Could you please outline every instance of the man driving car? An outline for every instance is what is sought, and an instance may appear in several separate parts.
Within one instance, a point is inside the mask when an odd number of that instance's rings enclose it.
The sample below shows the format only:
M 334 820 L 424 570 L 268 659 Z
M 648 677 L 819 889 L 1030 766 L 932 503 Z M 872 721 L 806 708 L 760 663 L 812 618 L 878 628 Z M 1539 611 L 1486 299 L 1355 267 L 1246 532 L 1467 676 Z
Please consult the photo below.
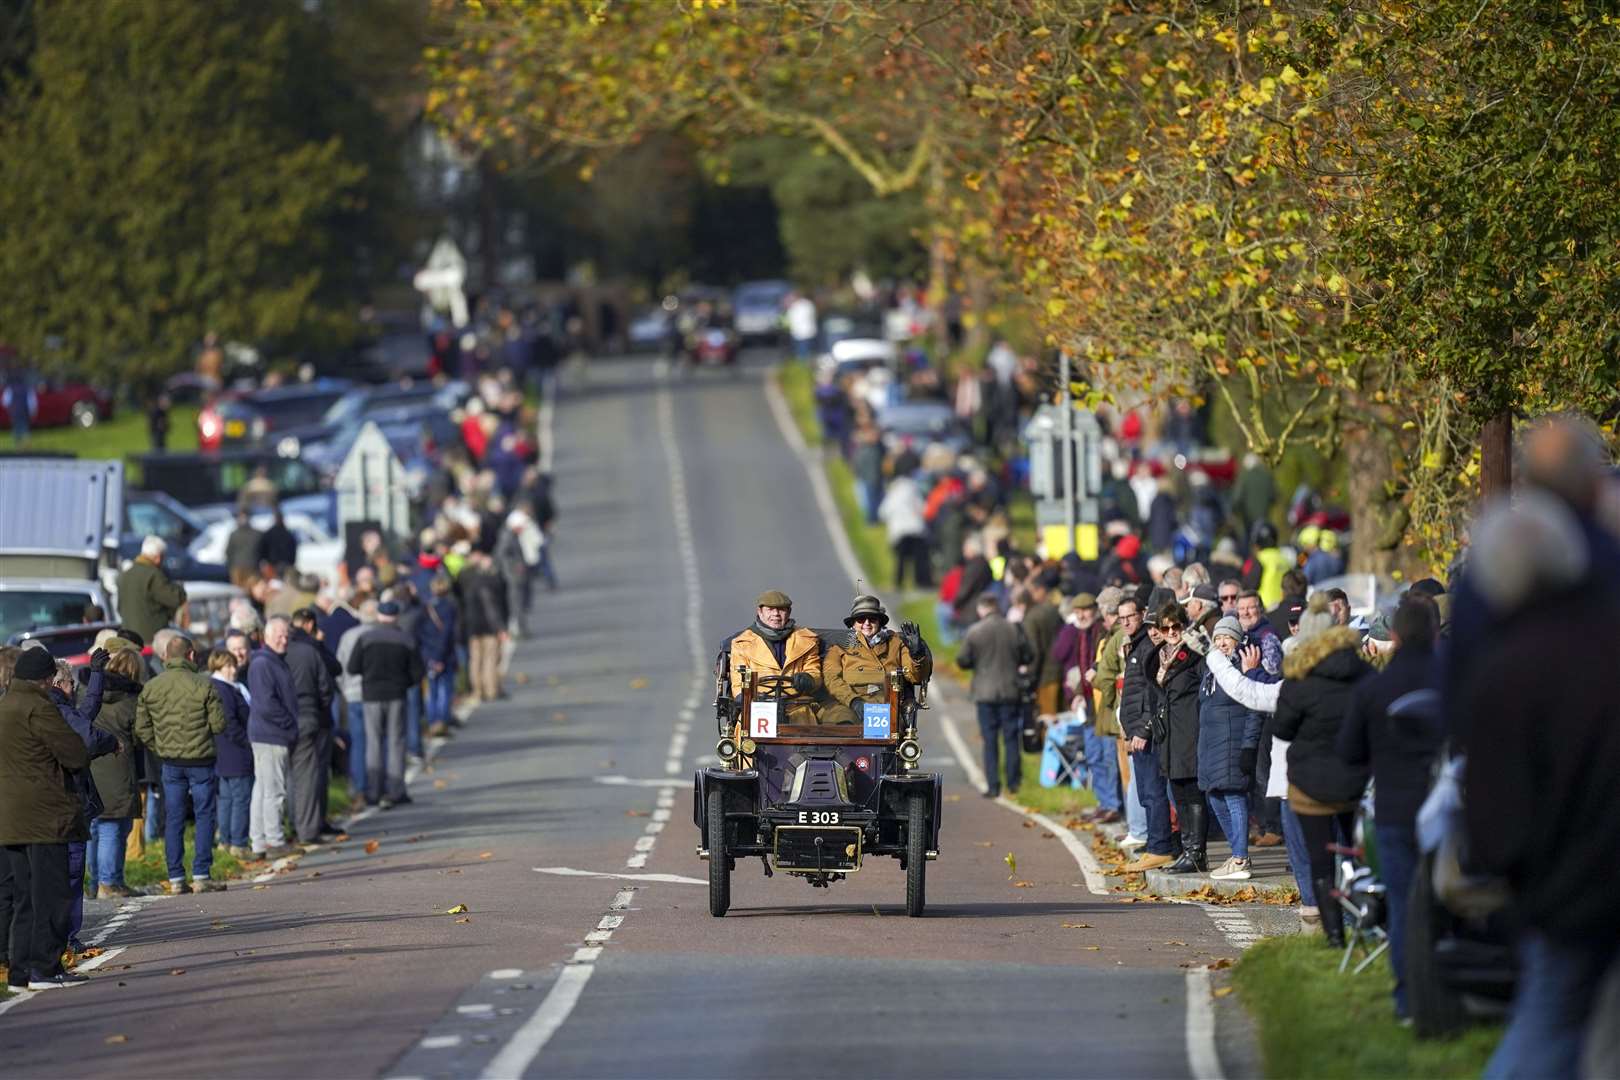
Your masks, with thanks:
M 824 707 L 821 720 L 822 724 L 853 724 L 859 722 L 862 703 L 886 704 L 888 698 L 888 672 L 898 669 L 911 685 L 925 685 L 932 673 L 932 657 L 915 623 L 903 623 L 898 633 L 888 630 L 889 616 L 878 597 L 870 595 L 856 596 L 844 624 L 852 630 L 847 643 L 830 647 L 824 662 L 825 685 L 833 701 Z
M 731 695 L 740 696 L 742 692 L 741 668 L 746 667 L 757 676 L 790 676 L 791 683 L 777 691 L 767 687 L 758 695 L 762 697 L 779 697 L 783 702 L 783 721 L 796 724 L 815 724 L 816 720 L 812 698 L 821 684 L 822 660 L 820 640 L 812 629 L 796 626 L 791 617 L 792 600 L 781 590 L 768 590 L 756 598 L 756 618 L 750 626 L 728 640 L 723 648 L 721 660 L 729 674 Z

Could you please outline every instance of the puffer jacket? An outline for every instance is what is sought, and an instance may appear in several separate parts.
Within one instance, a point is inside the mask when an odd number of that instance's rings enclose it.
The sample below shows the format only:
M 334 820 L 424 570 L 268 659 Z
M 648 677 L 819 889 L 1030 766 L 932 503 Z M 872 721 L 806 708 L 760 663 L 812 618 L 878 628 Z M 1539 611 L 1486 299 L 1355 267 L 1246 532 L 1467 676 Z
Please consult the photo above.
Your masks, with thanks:
M 90 753 L 82 739 L 70 728 L 46 693 L 32 684 L 15 681 L 0 699 L 0 845 L 49 844 L 88 840 L 88 826 L 78 794 L 69 781 L 69 773 L 89 767 Z
M 1118 720 L 1125 736 L 1129 738 L 1140 737 L 1151 741 L 1152 735 L 1150 717 L 1146 710 L 1147 694 L 1142 662 L 1155 650 L 1145 625 L 1136 635 L 1128 639 L 1127 651 L 1123 663 L 1123 682 L 1119 697 Z
M 172 659 L 165 662 L 164 671 L 147 683 L 137 699 L 135 737 L 154 750 L 165 763 L 190 766 L 210 765 L 215 761 L 214 736 L 223 732 L 225 727 L 224 710 L 209 678 L 201 673 L 190 660 Z
M 1269 729 L 1274 737 L 1289 740 L 1287 770 L 1289 783 L 1307 796 L 1322 803 L 1346 803 L 1360 798 L 1370 776 L 1366 767 L 1349 765 L 1337 752 L 1336 743 L 1355 684 L 1373 671 L 1359 655 L 1359 634 L 1347 627 L 1334 627 L 1301 643 L 1284 659 L 1284 679 Z
M 784 641 L 784 659 L 779 663 L 769 643 L 750 627 L 731 638 L 728 644 L 730 686 L 733 695 L 740 695 L 742 687 L 740 669 L 745 666 L 756 675 L 784 675 L 809 674 L 819 688 L 822 681 L 823 664 L 820 639 L 814 631 L 805 627 L 796 627 Z M 783 687 L 783 697 L 800 696 L 790 687 Z
M 851 707 L 856 700 L 878 703 L 888 700 L 888 672 L 898 668 L 909 683 L 916 685 L 925 684 L 932 675 L 932 657 L 926 654 L 915 659 L 895 633 L 885 628 L 875 635 L 876 645 L 865 641 L 852 629 L 848 643 L 831 646 L 827 651 L 823 664 L 827 693 L 840 704 Z
M 123 750 L 95 758 L 91 765 L 91 773 L 102 803 L 102 816 L 109 818 L 132 818 L 142 813 L 138 785 L 138 757 L 143 751 L 137 744 L 134 733 L 135 712 L 141 685 L 137 682 L 109 672 L 105 677 L 102 706 L 94 722 L 96 728 L 122 742 Z
M 1146 695 L 1146 710 L 1151 719 L 1154 743 L 1160 766 L 1167 778 L 1177 780 L 1195 778 L 1198 774 L 1199 710 L 1199 691 L 1202 657 L 1184 643 L 1174 653 L 1162 683 L 1158 680 L 1162 661 L 1160 650 L 1150 644 L 1143 665 Z
M 1205 669 L 1200 694 L 1200 704 L 1197 777 L 1200 789 L 1207 792 L 1247 790 L 1252 778 L 1241 769 L 1241 750 L 1258 748 L 1263 719 L 1260 714 L 1243 706 L 1222 690 L 1214 675 Z

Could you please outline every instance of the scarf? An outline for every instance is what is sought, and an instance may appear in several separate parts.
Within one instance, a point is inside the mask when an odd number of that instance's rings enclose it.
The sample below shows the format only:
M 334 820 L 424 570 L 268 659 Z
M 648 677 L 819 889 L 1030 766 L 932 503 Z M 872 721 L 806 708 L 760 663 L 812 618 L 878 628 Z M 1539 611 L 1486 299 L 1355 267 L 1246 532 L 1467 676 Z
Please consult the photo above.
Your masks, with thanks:
M 778 645 L 785 641 L 796 629 L 796 623 L 790 619 L 781 630 L 774 630 L 764 625 L 756 618 L 751 625 L 751 629 L 768 643 Z
M 880 650 L 883 645 L 894 632 L 887 627 L 883 627 L 866 639 L 865 643 L 874 653 Z M 852 628 L 850 632 L 850 647 L 857 648 L 862 644 L 862 639 L 859 631 Z
M 1178 644 L 1172 644 L 1167 641 L 1159 648 L 1159 664 L 1156 676 L 1156 680 L 1159 685 L 1163 686 L 1178 652 L 1181 650 L 1182 646 Z

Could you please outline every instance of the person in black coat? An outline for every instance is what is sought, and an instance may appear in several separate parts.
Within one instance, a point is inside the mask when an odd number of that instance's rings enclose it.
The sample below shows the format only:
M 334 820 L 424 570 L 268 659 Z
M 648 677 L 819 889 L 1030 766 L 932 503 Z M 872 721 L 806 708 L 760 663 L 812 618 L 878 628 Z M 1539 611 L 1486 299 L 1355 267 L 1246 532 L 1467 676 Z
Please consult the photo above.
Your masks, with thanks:
M 1391 628 L 1396 650 L 1384 670 L 1356 685 L 1336 745 L 1341 758 L 1353 766 L 1370 766 L 1374 787 L 1375 832 L 1379 859 L 1379 874 L 1387 888 L 1389 956 L 1395 980 L 1394 997 L 1397 1018 L 1408 1016 L 1404 977 L 1404 948 L 1407 900 L 1418 859 L 1415 819 L 1430 786 L 1432 770 L 1444 738 L 1438 714 L 1390 716 L 1391 706 L 1404 696 L 1432 686 L 1435 673 L 1434 646 L 1439 627 L 1438 609 L 1427 597 L 1406 599 L 1396 611 Z
M 1128 596 L 1118 608 L 1118 619 L 1126 637 L 1118 719 L 1128 744 L 1137 798 L 1147 817 L 1147 845 L 1135 862 L 1127 865 L 1132 870 L 1144 870 L 1167 865 L 1174 861 L 1175 848 L 1171 827 L 1168 791 L 1154 745 L 1144 663 L 1159 645 L 1156 628 L 1150 627 L 1139 602 Z
M 1338 907 L 1330 900 L 1334 884 L 1334 859 L 1329 844 L 1349 842 L 1355 809 L 1369 779 L 1366 767 L 1347 763 L 1338 753 L 1337 742 L 1355 684 L 1372 673 L 1360 652 L 1360 636 L 1356 631 L 1335 625 L 1325 593 L 1317 593 L 1301 617 L 1295 646 L 1285 659 L 1277 709 L 1267 728 L 1273 736 L 1290 741 L 1287 757 L 1290 807 L 1298 817 L 1307 846 L 1314 893 L 1318 899 L 1324 933 L 1331 944 L 1342 946 L 1342 925 Z
M 336 675 L 342 673 L 335 660 L 309 631 L 317 624 L 313 609 L 303 608 L 294 613 L 284 658 L 292 675 L 298 702 L 298 738 L 291 750 L 288 779 L 290 815 L 298 841 L 305 844 L 317 843 L 324 834 L 336 835 L 324 819 L 332 741 L 332 702 L 336 694 Z
M 1173 873 L 1206 872 L 1208 819 L 1204 797 L 1197 785 L 1201 657 L 1183 638 L 1189 621 L 1185 609 L 1173 601 L 1159 610 L 1157 626 L 1164 643 L 1145 657 L 1143 665 L 1153 744 L 1161 771 L 1169 781 L 1177 811 L 1182 842 L 1182 855 L 1164 869 Z

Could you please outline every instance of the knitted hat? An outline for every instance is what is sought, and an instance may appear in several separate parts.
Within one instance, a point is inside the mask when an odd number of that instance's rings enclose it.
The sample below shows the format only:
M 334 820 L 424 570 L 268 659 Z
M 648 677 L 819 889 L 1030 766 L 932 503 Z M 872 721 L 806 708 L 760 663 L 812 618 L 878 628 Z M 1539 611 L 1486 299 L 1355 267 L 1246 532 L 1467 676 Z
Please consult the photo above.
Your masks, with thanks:
M 889 621 L 889 616 L 878 597 L 868 594 L 864 594 L 856 597 L 852 603 L 850 614 L 844 620 L 845 627 L 852 627 L 857 616 L 864 615 L 876 616 L 881 626 L 886 626 Z M 761 604 L 761 606 L 788 606 L 786 605 L 767 605 Z
M 56 673 L 56 660 L 45 648 L 24 648 L 16 660 L 14 671 L 14 678 L 35 681 L 54 677 Z
M 1299 617 L 1298 628 L 1293 636 L 1301 643 L 1336 626 L 1326 592 L 1320 591 L 1311 595 L 1306 605 L 1305 611 Z
M 1243 640 L 1244 635 L 1240 624 L 1236 616 L 1226 615 L 1219 619 L 1211 635 L 1211 640 L 1224 634 L 1239 642 Z

